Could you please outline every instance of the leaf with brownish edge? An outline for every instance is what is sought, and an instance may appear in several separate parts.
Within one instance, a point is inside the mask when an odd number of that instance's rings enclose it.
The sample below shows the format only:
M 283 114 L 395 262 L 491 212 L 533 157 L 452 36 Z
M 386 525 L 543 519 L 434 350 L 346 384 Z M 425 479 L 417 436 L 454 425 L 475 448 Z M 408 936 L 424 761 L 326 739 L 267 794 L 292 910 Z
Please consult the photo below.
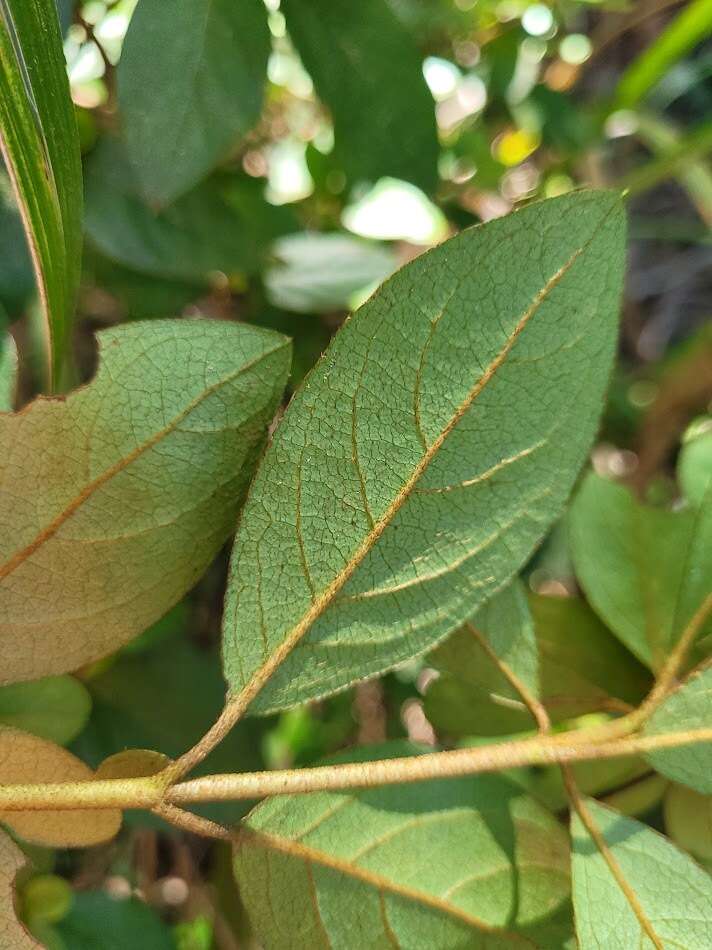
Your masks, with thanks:
M 0 414 L 0 444 L 10 448 L 0 456 L 0 642 L 3 654 L 0 683 L 71 671 L 118 648 L 162 616 L 195 583 L 233 529 L 243 494 L 285 383 L 290 357 L 289 341 L 278 334 L 244 325 L 193 320 L 128 325 L 100 333 L 100 367 L 93 381 L 64 400 L 39 399 L 18 414 Z
M 73 754 L 51 742 L 9 727 L 0 727 L 0 784 L 28 784 L 91 781 L 96 775 Z M 65 811 L 39 810 L 0 812 L 0 821 L 7 825 L 21 838 L 27 841 L 51 847 L 85 847 L 111 839 L 119 830 L 122 814 L 118 809 Z

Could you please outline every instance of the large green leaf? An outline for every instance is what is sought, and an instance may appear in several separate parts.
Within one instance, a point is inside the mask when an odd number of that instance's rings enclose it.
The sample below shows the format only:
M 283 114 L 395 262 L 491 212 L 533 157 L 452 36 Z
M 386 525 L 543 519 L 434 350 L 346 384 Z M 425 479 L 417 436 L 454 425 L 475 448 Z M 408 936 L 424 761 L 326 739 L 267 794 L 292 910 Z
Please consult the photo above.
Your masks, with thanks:
M 25 855 L 9 836 L 0 830 L 0 950 L 40 950 L 40 945 L 28 933 L 17 918 L 15 907 L 15 879 L 19 870 L 23 868 L 26 863 Z
M 422 75 L 422 60 L 409 34 L 383 0 L 362 0 L 357 4 L 344 0 L 283 0 L 280 8 L 286 18 L 290 35 L 314 83 L 317 94 L 331 111 L 334 124 L 337 158 L 352 179 L 374 180 L 387 175 L 410 181 L 427 191 L 432 190 L 437 182 L 438 143 L 433 100 Z
M 592 474 L 586 479 L 573 505 L 571 521 L 572 554 L 578 578 L 590 602 L 611 629 L 639 659 L 654 670 L 659 668 L 710 590 L 712 574 L 712 506 L 703 505 L 679 511 L 653 508 L 640 504 L 626 488 Z
M 707 667 L 693 674 L 676 690 L 671 694 L 652 716 L 644 728 L 644 733 L 649 736 L 685 732 L 709 728 L 712 721 L 712 666 Z M 661 750 L 649 753 L 646 757 L 658 771 L 677 782 L 687 785 L 702 793 L 712 793 L 712 743 L 699 743 L 666 750 Z
M 528 932 L 554 914 L 569 897 L 568 842 L 564 830 L 548 811 L 502 777 L 487 775 L 357 792 L 312 795 L 269 800 L 252 812 L 235 851 L 235 868 L 241 895 L 260 938 L 270 947 L 310 948 L 335 946 L 354 947 L 502 948 L 534 945 L 515 932 Z M 358 759 L 416 753 L 414 747 L 401 743 L 359 752 Z
M 82 195 L 79 141 L 66 71 L 55 0 L 3 0 L 0 10 L 0 134 L 4 156 L 17 193 L 32 254 L 48 330 L 51 380 L 58 385 L 70 344 L 70 330 L 80 276 Z
M 280 661 L 287 659 L 255 705 L 261 712 L 329 693 L 426 650 L 466 619 L 519 569 L 559 513 L 593 437 L 615 344 L 622 258 L 623 214 L 616 196 L 593 192 L 551 200 L 465 232 L 425 254 L 394 275 L 345 325 L 292 401 L 255 478 L 236 538 L 224 620 L 224 661 L 231 692 L 254 696 Z
M 583 601 L 579 599 L 530 595 L 529 601 L 534 620 L 535 640 L 531 646 L 525 621 L 515 641 L 513 623 L 498 623 L 496 639 L 488 638 L 500 661 L 510 664 L 519 676 L 534 663 L 539 669 L 539 696 L 553 721 L 558 722 L 587 712 L 622 709 L 622 704 L 638 704 L 651 684 L 645 670 L 614 638 Z M 531 729 L 535 725 L 518 692 L 468 624 L 451 636 L 429 656 L 428 663 L 441 673 L 429 686 L 425 698 L 426 714 L 433 724 L 454 736 L 479 735 L 504 735 Z M 501 645 L 503 638 L 511 638 L 520 653 L 516 660 Z M 473 622 L 475 629 L 487 634 L 490 628 L 478 621 L 479 613 Z
M 62 745 L 66 744 L 78 734 L 87 722 L 91 708 L 91 699 L 85 686 L 75 678 L 68 676 L 53 676 L 38 680 L 0 686 L 0 723 L 20 729 Z
M 238 506 L 286 379 L 290 346 L 283 336 L 249 326 L 196 320 L 134 324 L 101 333 L 100 371 L 92 382 L 63 400 L 38 400 L 19 414 L 0 414 L 0 444 L 15 447 L 0 459 L 0 638 L 4 653 L 0 683 L 70 671 L 119 647 L 158 618 L 193 585 L 235 525 Z
M 213 272 L 220 271 L 227 275 L 251 273 L 258 269 L 274 239 L 296 227 L 289 211 L 269 205 L 262 197 L 259 183 L 244 176 L 227 175 L 214 177 L 200 185 L 164 211 L 154 211 L 140 196 L 135 176 L 127 162 L 123 146 L 119 140 L 105 138 L 88 160 L 86 171 L 86 228 L 88 237 L 105 255 L 139 272 L 173 278 L 205 282 Z
M 266 11 L 261 0 L 175 0 L 167 5 L 164 0 L 139 0 L 127 33 L 118 70 L 118 95 L 129 155 L 146 199 L 159 205 L 167 205 L 205 176 L 219 160 L 225 157 L 238 138 L 247 131 L 260 114 L 270 45 Z
M 579 950 L 630 950 L 634 947 L 683 948 L 687 950 L 703 950 L 709 946 L 712 929 L 712 881 L 706 873 L 664 837 L 638 821 L 625 817 L 590 800 L 586 805 L 605 845 L 608 861 L 578 816 L 572 818 L 573 859 L 572 866 L 574 903 Z

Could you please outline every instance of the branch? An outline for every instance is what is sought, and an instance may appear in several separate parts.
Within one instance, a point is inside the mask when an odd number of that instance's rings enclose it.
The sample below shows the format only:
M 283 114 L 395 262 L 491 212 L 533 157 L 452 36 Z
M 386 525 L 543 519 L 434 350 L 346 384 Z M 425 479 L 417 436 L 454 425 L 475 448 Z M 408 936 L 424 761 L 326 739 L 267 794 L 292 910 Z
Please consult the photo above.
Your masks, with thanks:
M 166 788 L 165 774 L 144 778 L 103 780 L 75 783 L 0 786 L 0 811 L 104 809 L 109 808 L 141 808 L 156 809 L 168 804 L 177 805 L 199 802 L 252 799 L 279 795 L 373 787 L 482 773 L 523 766 L 557 764 L 621 757 L 703 742 L 712 742 L 712 727 L 686 732 L 601 742 L 592 737 L 594 730 L 576 730 L 551 736 L 537 736 L 523 740 L 409 757 L 290 770 L 214 775 L 188 781 Z

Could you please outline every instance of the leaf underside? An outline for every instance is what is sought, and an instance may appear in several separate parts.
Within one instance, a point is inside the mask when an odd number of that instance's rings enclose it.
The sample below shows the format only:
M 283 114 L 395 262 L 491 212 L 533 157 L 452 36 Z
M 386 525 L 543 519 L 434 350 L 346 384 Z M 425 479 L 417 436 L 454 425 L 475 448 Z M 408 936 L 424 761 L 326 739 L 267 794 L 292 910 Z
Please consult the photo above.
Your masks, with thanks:
M 17 918 L 15 908 L 15 879 L 18 871 L 22 869 L 26 862 L 25 856 L 16 844 L 4 832 L 0 831 L 0 950 L 41 950 L 41 946 L 28 933 Z
M 243 325 L 194 320 L 130 325 L 100 333 L 100 369 L 92 382 L 63 400 L 40 399 L 18 414 L 0 414 L 0 444 L 11 447 L 0 459 L 0 641 L 4 653 L 0 683 L 71 671 L 114 650 L 154 622 L 195 583 L 233 528 L 245 486 L 287 378 L 290 349 L 285 337 Z
M 591 192 L 550 200 L 457 236 L 397 272 L 344 326 L 291 403 L 252 485 L 234 547 L 223 629 L 224 666 L 231 692 L 257 693 L 277 665 L 293 650 L 252 708 L 261 713 L 327 694 L 424 651 L 466 619 L 520 568 L 561 510 L 594 434 L 615 347 L 624 229 L 622 209 L 615 195 Z M 511 277 L 512 260 L 521 263 L 515 281 Z

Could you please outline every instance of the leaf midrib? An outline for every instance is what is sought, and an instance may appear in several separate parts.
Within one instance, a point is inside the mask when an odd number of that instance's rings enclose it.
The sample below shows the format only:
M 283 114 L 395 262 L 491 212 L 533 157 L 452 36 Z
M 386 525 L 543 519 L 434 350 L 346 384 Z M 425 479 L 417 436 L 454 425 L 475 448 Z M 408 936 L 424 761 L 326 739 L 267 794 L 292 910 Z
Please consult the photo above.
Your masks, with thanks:
M 547 281 L 535 295 L 531 304 L 520 318 L 500 351 L 468 393 L 438 437 L 434 440 L 383 515 L 378 519 L 347 563 L 320 595 L 314 598 L 310 607 L 290 630 L 266 661 L 253 674 L 238 693 L 233 693 L 227 704 L 235 709 L 245 709 L 265 685 L 276 669 L 329 606 L 334 598 L 377 542 L 414 489 L 422 475 L 449 435 L 502 365 L 530 320 L 550 294 L 592 242 L 607 219 L 610 212 L 605 214 L 591 235 Z
M 522 936 L 489 924 L 457 906 L 426 892 L 400 884 L 389 878 L 317 849 L 274 834 L 243 826 L 239 831 L 237 848 L 241 846 L 240 838 L 259 846 L 276 851 L 309 864 L 315 864 L 371 886 L 380 893 L 387 893 L 433 909 L 459 920 L 478 932 L 506 939 L 515 946 L 530 947 L 536 946 Z
M 69 519 L 78 510 L 102 487 L 132 464 L 145 453 L 175 431 L 182 421 L 188 417 L 201 403 L 223 387 L 251 370 L 265 359 L 287 346 L 287 343 L 281 343 L 263 352 L 231 373 L 223 377 L 202 391 L 177 415 L 165 426 L 103 472 L 83 488 L 46 527 L 42 529 L 30 543 L 10 557 L 6 562 L 0 565 L 0 582 L 12 573 L 45 543 L 52 538 Z

